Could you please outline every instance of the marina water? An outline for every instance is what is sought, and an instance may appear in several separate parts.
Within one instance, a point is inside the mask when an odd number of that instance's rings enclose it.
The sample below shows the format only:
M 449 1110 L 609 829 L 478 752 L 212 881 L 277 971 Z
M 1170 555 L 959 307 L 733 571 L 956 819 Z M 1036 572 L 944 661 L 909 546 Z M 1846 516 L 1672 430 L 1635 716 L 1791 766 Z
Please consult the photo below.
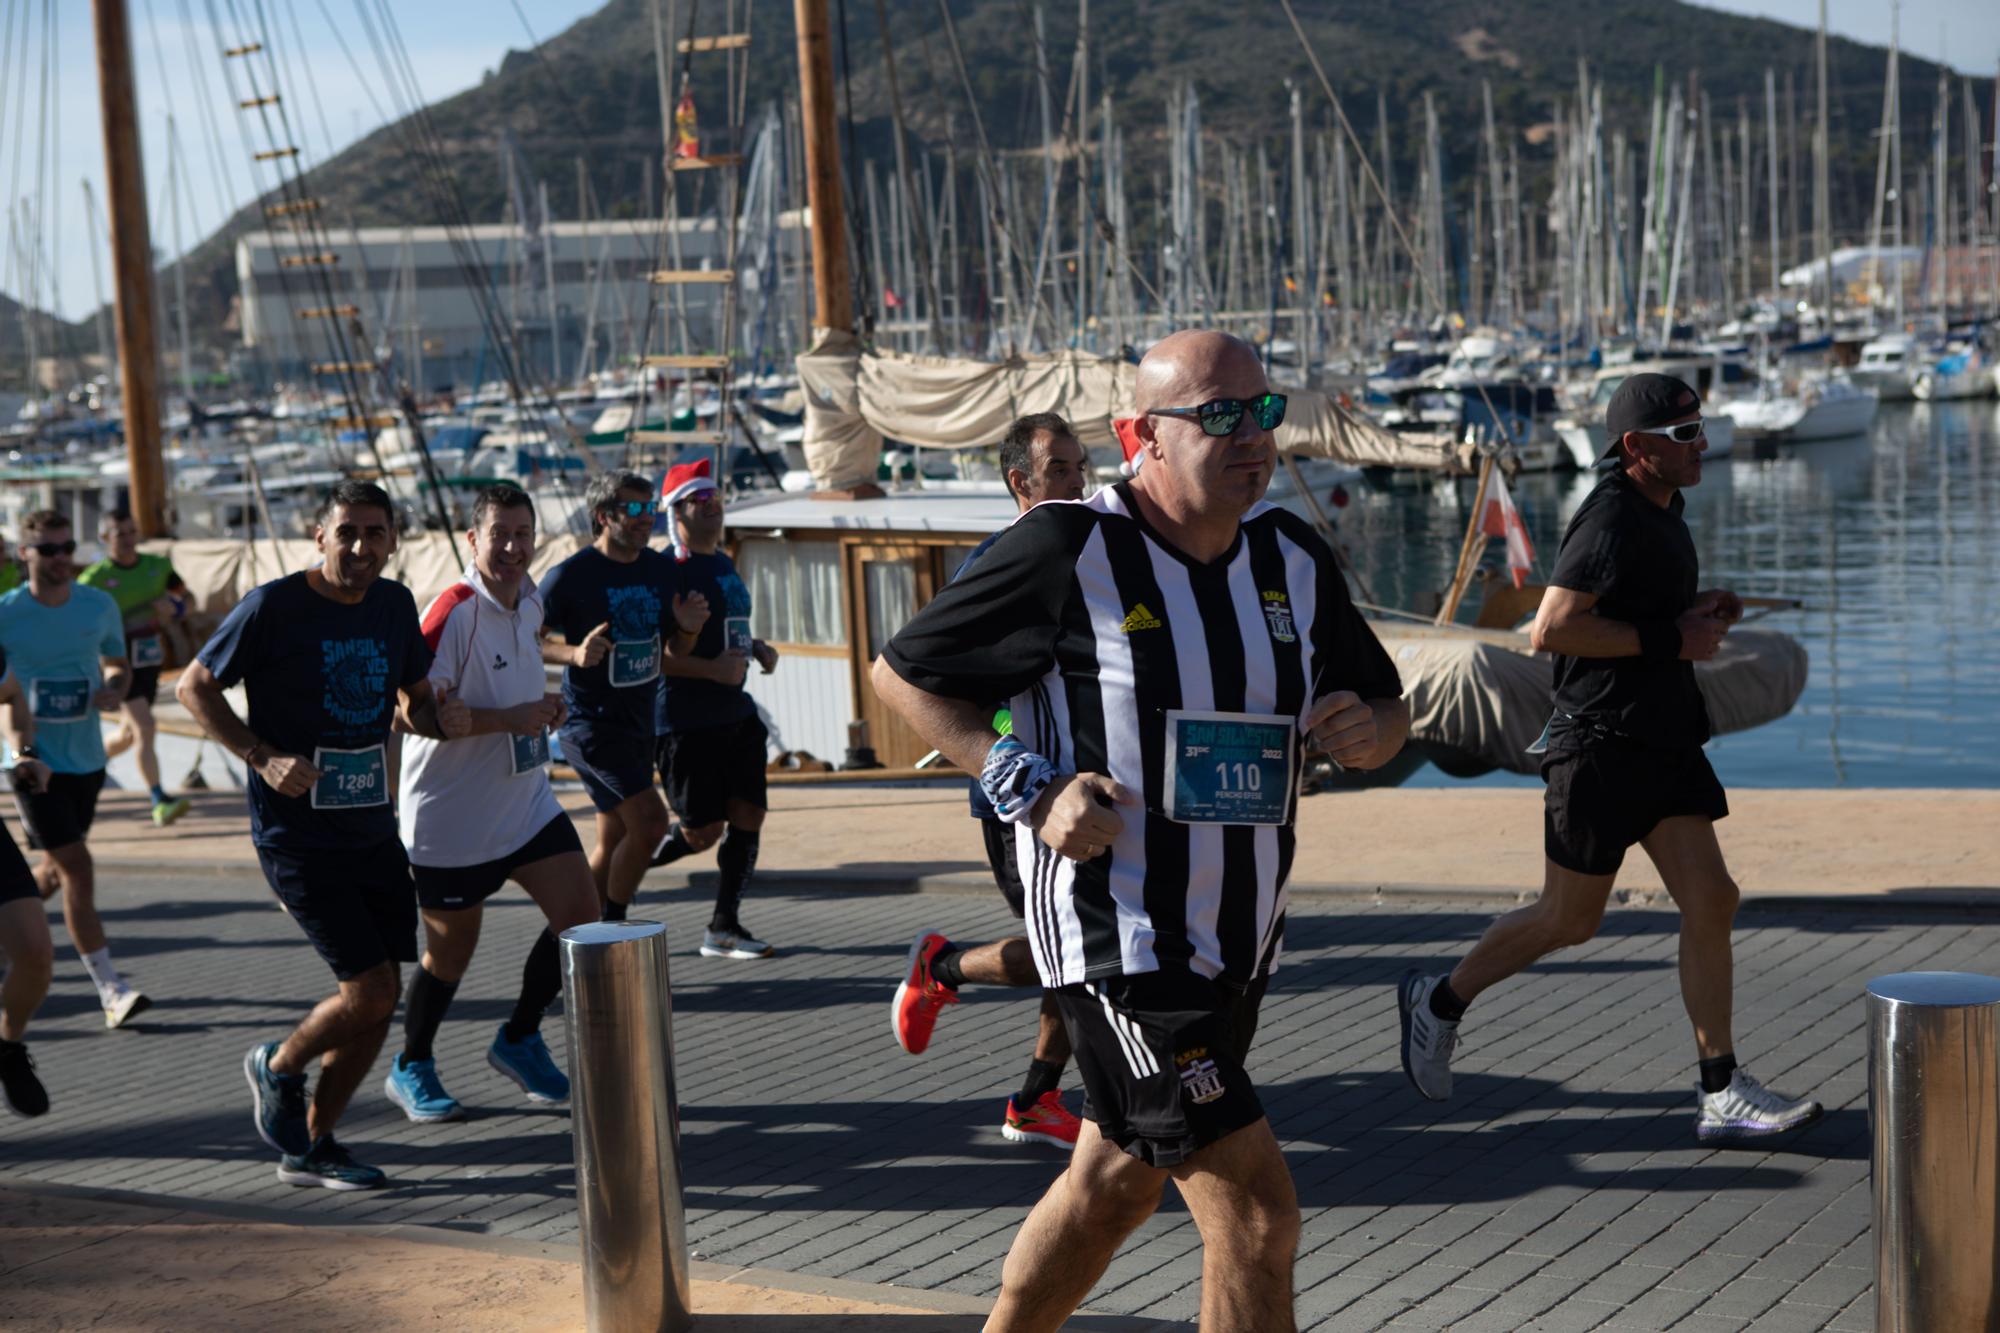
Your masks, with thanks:
M 1701 485 L 1687 491 L 1687 516 L 1701 559 L 1703 586 L 1802 600 L 1801 610 L 1776 612 L 1758 623 L 1797 636 L 1811 656 L 1807 686 L 1794 711 L 1774 723 L 1714 740 L 1709 755 L 1726 785 L 1749 787 L 2000 787 L 2000 404 L 1977 400 L 1935 404 L 1884 404 L 1869 436 L 1779 447 L 1708 464 Z M 1358 488 L 1340 520 L 1344 538 L 1376 604 L 1408 608 L 1445 585 L 1464 527 L 1473 484 L 1462 480 L 1452 494 L 1427 487 Z M 1512 488 L 1535 543 L 1538 581 L 1551 571 L 1562 529 L 1596 478 L 1571 475 L 1522 475 Z M 1538 779 L 1501 772 L 1476 780 L 1489 785 L 1539 785 Z M 1427 765 L 1409 785 L 1439 786 L 1459 783 Z M 1469 621 L 1477 606 L 1476 588 L 1461 619 Z M 1498 564 L 1500 544 L 1493 542 L 1487 560 Z

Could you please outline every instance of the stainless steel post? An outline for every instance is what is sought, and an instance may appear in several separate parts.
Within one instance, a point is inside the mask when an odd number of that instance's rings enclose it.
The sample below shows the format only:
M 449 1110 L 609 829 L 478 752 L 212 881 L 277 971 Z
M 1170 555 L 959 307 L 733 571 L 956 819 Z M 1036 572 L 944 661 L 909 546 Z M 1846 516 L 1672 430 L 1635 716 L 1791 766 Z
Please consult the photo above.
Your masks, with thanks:
M 1881 976 L 1867 985 L 1878 1333 L 1939 1333 L 1944 1330 L 2000 1330 L 2000 980 L 1966 973 L 1918 972 Z
M 591 923 L 564 931 L 561 940 L 586 1317 L 591 1333 L 683 1333 L 693 1326 L 682 1193 L 665 926 L 632 921 Z

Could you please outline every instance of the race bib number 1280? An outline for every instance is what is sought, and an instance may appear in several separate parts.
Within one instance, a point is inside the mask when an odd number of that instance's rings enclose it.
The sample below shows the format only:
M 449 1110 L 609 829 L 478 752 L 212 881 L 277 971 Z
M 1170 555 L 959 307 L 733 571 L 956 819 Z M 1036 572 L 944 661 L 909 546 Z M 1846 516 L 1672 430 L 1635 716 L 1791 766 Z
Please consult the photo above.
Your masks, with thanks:
M 384 746 L 378 745 L 361 749 L 345 750 L 320 747 L 315 750 L 313 765 L 322 774 L 311 791 L 311 806 L 321 810 L 352 810 L 386 805 L 389 800 Z

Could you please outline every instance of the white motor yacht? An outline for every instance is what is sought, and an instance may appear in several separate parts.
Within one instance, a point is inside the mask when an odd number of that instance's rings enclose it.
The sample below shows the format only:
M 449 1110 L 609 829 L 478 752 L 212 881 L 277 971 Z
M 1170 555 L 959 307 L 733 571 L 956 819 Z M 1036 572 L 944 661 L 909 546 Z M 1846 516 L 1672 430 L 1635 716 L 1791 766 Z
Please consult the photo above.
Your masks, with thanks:
M 1921 358 L 1920 344 L 1913 335 L 1906 333 L 1889 333 L 1878 336 L 1863 346 L 1858 363 L 1848 371 L 1850 380 L 1857 386 L 1874 389 L 1880 402 L 1906 401 L 1915 397 L 1915 380 Z
M 1739 438 L 1797 442 L 1848 437 L 1868 432 L 1880 403 L 1874 390 L 1857 386 L 1843 376 L 1831 375 L 1805 382 L 1795 392 L 1777 392 L 1723 403 L 1719 410 L 1733 418 Z

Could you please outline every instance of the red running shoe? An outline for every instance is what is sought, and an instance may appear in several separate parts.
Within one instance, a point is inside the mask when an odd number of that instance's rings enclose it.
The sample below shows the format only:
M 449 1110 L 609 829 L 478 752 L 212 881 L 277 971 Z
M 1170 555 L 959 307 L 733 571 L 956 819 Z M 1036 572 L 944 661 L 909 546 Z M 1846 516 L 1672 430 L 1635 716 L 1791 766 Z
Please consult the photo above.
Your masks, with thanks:
M 1008 1100 L 1002 1127 L 1003 1136 L 1013 1142 L 1048 1142 L 1064 1150 L 1072 1148 L 1077 1141 L 1081 1120 L 1064 1106 L 1060 1092 L 1053 1090 L 1043 1095 L 1032 1107 L 1022 1110 L 1011 1096 Z
M 930 964 L 936 956 L 950 948 L 950 941 L 940 933 L 928 930 L 919 933 L 911 946 L 906 977 L 898 987 L 892 1006 L 892 1027 L 899 1044 L 910 1054 L 921 1054 L 926 1050 L 941 1008 L 960 1001 L 956 992 L 936 981 L 931 975 Z

